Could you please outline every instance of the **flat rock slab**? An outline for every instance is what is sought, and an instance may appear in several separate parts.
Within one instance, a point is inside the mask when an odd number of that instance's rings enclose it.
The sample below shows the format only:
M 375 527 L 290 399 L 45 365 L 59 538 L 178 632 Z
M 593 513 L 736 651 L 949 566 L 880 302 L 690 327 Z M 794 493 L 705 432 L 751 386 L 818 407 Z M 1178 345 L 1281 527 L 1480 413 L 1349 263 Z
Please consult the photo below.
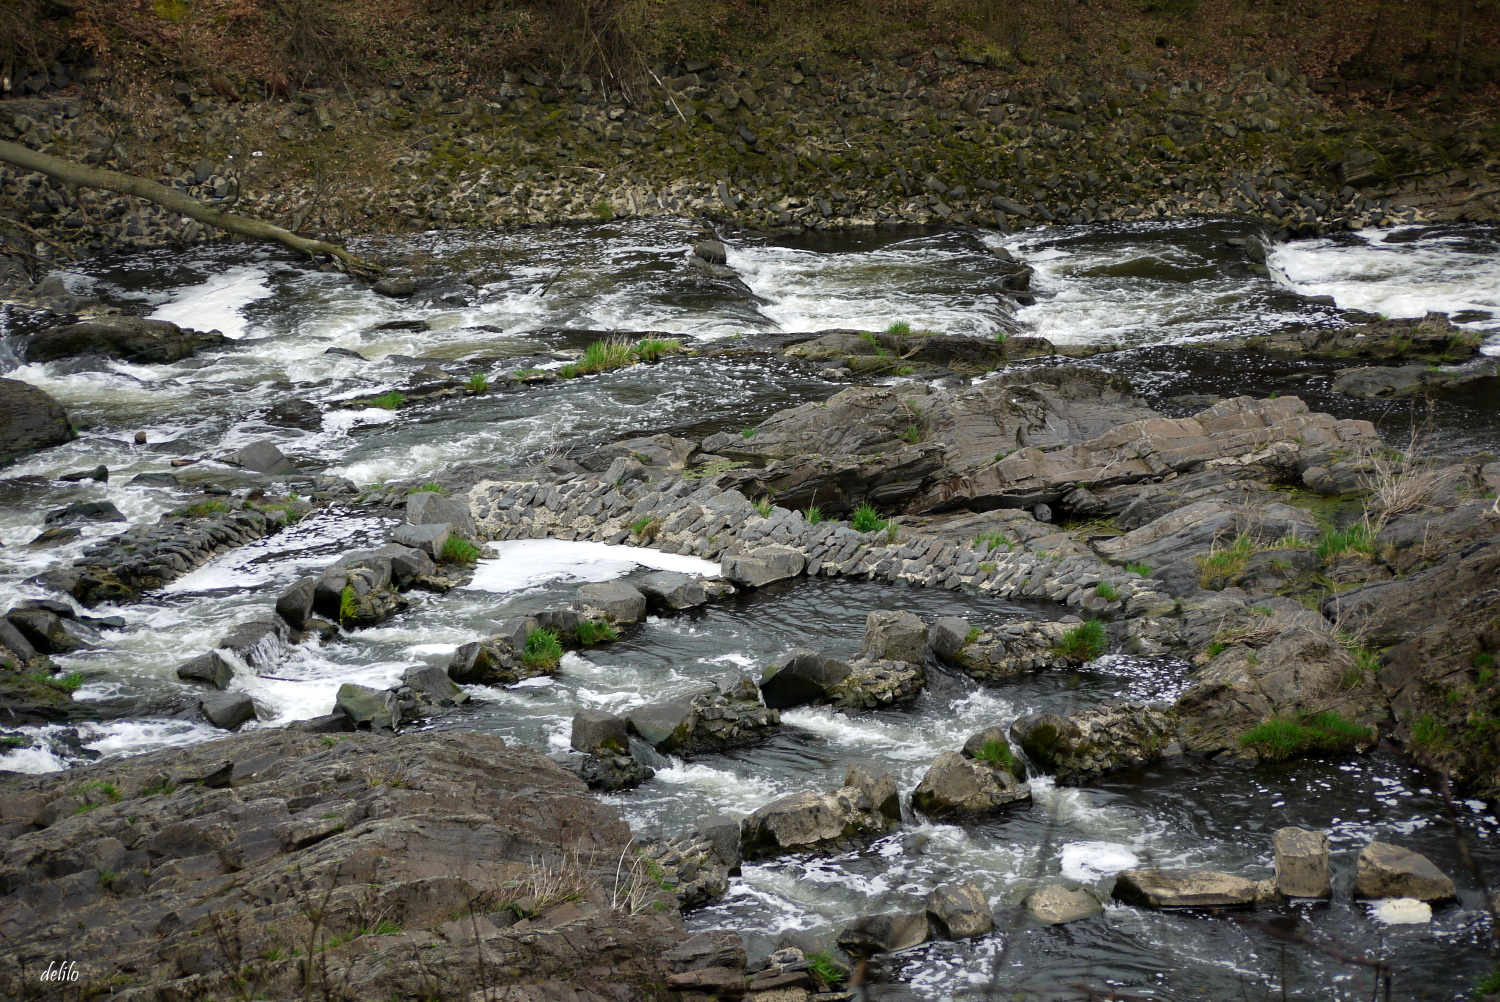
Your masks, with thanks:
M 1131 869 L 1118 874 L 1113 894 L 1117 899 L 1146 907 L 1161 908 L 1250 907 L 1257 901 L 1257 882 L 1234 875 L 1210 870 L 1163 870 Z
M 1051 925 L 1068 923 L 1101 914 L 1103 905 L 1086 891 L 1080 888 L 1071 888 L 1061 883 L 1053 883 L 1034 891 L 1024 902 L 1029 913 L 1039 921 Z
M 1357 863 L 1353 895 L 1358 898 L 1412 898 L 1422 901 L 1446 900 L 1457 896 L 1454 883 L 1423 855 L 1388 843 L 1372 842 L 1361 851 Z
M 796 577 L 802 573 L 806 565 L 806 559 L 801 551 L 792 547 L 773 544 L 759 547 L 742 554 L 726 555 L 721 562 L 723 576 L 733 583 L 753 587 L 761 587 L 779 581 Z

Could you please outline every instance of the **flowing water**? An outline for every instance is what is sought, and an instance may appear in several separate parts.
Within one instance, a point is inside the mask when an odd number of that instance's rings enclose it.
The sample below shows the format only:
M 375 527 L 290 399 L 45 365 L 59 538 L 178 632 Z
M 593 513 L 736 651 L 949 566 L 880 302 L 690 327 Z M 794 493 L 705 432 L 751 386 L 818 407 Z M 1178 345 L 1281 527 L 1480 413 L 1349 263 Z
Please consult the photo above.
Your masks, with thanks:
M 851 237 L 731 240 L 732 282 L 687 266 L 687 225 L 662 221 L 501 234 L 429 234 L 379 248 L 435 279 L 417 298 L 397 302 L 263 248 L 226 247 L 144 254 L 78 267 L 69 285 L 129 309 L 236 338 L 233 348 L 163 367 L 84 359 L 18 367 L 10 339 L 0 344 L 0 364 L 57 397 L 88 430 L 79 440 L 21 460 L 0 481 L 0 600 L 42 596 L 23 580 L 123 526 L 90 524 L 80 539 L 48 550 L 28 549 L 47 511 L 74 500 L 110 500 L 133 521 L 153 520 L 211 482 L 236 487 L 238 474 L 214 463 L 181 468 L 181 491 L 129 483 L 135 473 L 164 471 L 177 450 L 224 452 L 269 437 L 306 470 L 345 476 L 362 485 L 435 473 L 457 462 L 520 464 L 554 451 L 660 430 L 692 436 L 757 422 L 777 409 L 831 395 L 841 387 L 763 355 L 685 358 L 539 387 L 381 410 L 339 404 L 407 384 L 419 358 L 462 361 L 461 372 L 553 365 L 606 330 L 664 330 L 700 344 L 761 332 L 884 327 L 895 321 L 968 335 L 1035 331 L 1061 344 L 1111 344 L 1129 349 L 1094 361 L 1125 370 L 1157 405 L 1183 413 L 1182 394 L 1297 392 L 1317 408 L 1377 420 L 1398 438 L 1412 418 L 1409 405 L 1347 400 L 1328 391 L 1330 365 L 1199 354 L 1179 346 L 1198 339 L 1342 322 L 1341 308 L 1408 317 L 1439 309 L 1486 337 L 1486 351 L 1500 354 L 1500 232 L 1475 227 L 1375 230 L 1277 247 L 1261 269 L 1226 241 L 1252 232 L 1234 223 L 1068 228 L 981 237 L 942 231 L 879 231 Z M 1431 780 L 1381 751 L 1362 759 L 1248 768 L 1182 759 L 1067 789 L 1033 776 L 1034 803 L 979 825 L 911 823 L 854 851 L 749 864 L 723 901 L 688 916 L 691 928 L 735 927 L 761 953 L 787 928 L 830 936 L 855 915 L 915 907 L 936 883 L 974 879 L 995 903 L 1002 932 L 970 943 L 935 943 L 884 961 L 876 974 L 927 998 L 1062 992 L 1078 984 L 1150 999 L 1261 998 L 1286 984 L 1293 999 L 1368 999 L 1375 984 L 1352 955 L 1390 962 L 1398 998 L 1459 999 L 1489 963 L 1479 884 L 1463 871 L 1454 827 Z M 1063 612 L 867 582 L 816 580 L 775 586 L 684 615 L 649 620 L 606 649 L 568 655 L 556 675 L 508 688 L 472 687 L 473 703 L 431 726 L 493 732 L 548 752 L 566 748 L 570 716 L 582 706 L 618 711 L 750 672 L 789 647 L 812 644 L 838 657 L 855 653 L 870 609 L 908 608 L 927 618 L 958 613 L 981 625 Z M 610 797 L 640 834 L 676 833 L 715 813 L 743 814 L 787 792 L 837 786 L 849 762 L 874 760 L 910 791 L 932 759 L 981 728 L 1041 709 L 1068 711 L 1113 699 L 1171 699 L 1187 681 L 1183 663 L 1109 656 L 1079 670 L 984 686 L 935 668 L 927 692 L 901 710 L 846 714 L 820 708 L 787 711 L 782 734 L 763 745 L 687 762 L 664 759 L 653 782 Z M 177 662 L 214 644 L 234 623 L 267 616 L 280 588 L 353 548 L 383 542 L 396 518 L 362 509 L 321 511 L 286 531 L 230 553 L 137 602 L 91 611 L 124 619 L 99 648 L 58 659 L 88 679 L 78 695 L 101 711 L 96 724 L 32 729 L 39 743 L 0 756 L 0 768 L 37 771 L 216 736 L 207 725 L 174 716 Z M 272 678 L 241 672 L 233 685 L 254 695 L 265 727 L 328 712 L 340 682 L 387 686 L 412 664 L 441 663 L 506 616 L 565 604 L 579 582 L 639 573 L 640 563 L 718 573 L 692 558 L 550 540 L 501 544 L 465 587 L 441 596 L 413 591 L 409 609 L 381 627 L 290 648 Z M 1344 892 L 1330 905 L 1272 907 L 1237 917 L 1157 914 L 1111 904 L 1102 917 L 1048 930 L 1014 922 L 1014 908 L 1037 879 L 1060 875 L 1104 892 L 1117 870 L 1151 862 L 1270 875 L 1270 832 L 1287 824 L 1330 830 Z M 1347 897 L 1354 851 L 1373 837 L 1424 851 L 1459 882 L 1463 897 L 1422 924 L 1391 924 Z M 1439 434 L 1457 447 L 1500 448 L 1500 411 L 1492 383 L 1447 395 L 1434 414 Z M 1500 865 L 1500 824 L 1484 802 L 1459 802 L 1454 820 L 1482 866 Z M 1035 269 L 1033 304 L 1018 307 L 1002 295 L 1000 247 Z M 314 428 L 277 423 L 276 412 L 303 400 L 323 411 Z M 101 464 L 112 470 L 109 484 L 52 479 Z

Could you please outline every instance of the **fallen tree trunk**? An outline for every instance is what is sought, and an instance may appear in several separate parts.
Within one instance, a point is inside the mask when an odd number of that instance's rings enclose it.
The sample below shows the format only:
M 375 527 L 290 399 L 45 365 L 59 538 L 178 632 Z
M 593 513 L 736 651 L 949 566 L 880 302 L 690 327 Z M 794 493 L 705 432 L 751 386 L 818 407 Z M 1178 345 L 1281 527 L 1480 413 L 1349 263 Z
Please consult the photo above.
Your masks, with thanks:
M 365 275 L 382 274 L 384 269 L 358 258 L 337 244 L 306 238 L 276 225 L 216 209 L 208 204 L 150 180 L 112 171 L 88 167 L 69 160 L 32 150 L 18 143 L 0 140 L 0 160 L 30 171 L 43 173 L 76 187 L 99 188 L 144 199 L 213 227 L 248 237 L 276 241 L 315 258 L 321 255 L 333 258 L 348 272 Z

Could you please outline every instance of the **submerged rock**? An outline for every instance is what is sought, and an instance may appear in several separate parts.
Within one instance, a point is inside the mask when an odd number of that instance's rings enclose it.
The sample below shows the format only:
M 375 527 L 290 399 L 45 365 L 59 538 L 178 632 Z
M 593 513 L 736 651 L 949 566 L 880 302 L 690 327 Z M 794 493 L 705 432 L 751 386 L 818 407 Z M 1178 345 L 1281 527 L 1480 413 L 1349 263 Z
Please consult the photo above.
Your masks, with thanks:
M 1216 907 L 1247 907 L 1257 902 L 1257 882 L 1237 876 L 1212 870 L 1160 869 L 1131 869 L 1118 873 L 1113 893 L 1115 897 L 1125 902 L 1153 908 Z
M 859 917 L 840 932 L 837 938 L 838 948 L 853 957 L 864 957 L 876 954 L 898 952 L 927 942 L 931 935 L 926 911 Z

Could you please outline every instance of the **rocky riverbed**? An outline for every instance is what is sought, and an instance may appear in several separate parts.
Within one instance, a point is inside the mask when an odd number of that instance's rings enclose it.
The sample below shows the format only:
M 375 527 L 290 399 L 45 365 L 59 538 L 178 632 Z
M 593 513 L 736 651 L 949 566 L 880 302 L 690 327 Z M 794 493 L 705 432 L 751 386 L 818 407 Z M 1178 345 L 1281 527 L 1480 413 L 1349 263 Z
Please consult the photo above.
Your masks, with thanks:
M 1493 710 L 1498 539 L 1493 277 L 1484 228 L 1395 229 L 1395 242 L 1358 232 L 1249 250 L 1254 231 L 1220 223 L 988 235 L 919 229 L 832 243 L 709 232 L 702 223 L 643 222 L 513 236 L 436 234 L 407 255 L 436 254 L 398 298 L 272 256 L 148 255 L 66 271 L 59 284 L 99 315 L 85 323 L 16 309 L 10 314 L 4 588 L 4 883 L 9 991 L 46 996 L 48 962 L 76 963 L 88 987 L 143 998 L 306 993 L 458 997 L 740 998 L 949 997 L 977 986 L 1036 993 L 1106 987 L 1183 999 L 1265 989 L 1311 998 L 1366 996 L 1389 968 L 1398 990 L 1460 998 L 1489 967 L 1485 874 L 1495 863 Z

